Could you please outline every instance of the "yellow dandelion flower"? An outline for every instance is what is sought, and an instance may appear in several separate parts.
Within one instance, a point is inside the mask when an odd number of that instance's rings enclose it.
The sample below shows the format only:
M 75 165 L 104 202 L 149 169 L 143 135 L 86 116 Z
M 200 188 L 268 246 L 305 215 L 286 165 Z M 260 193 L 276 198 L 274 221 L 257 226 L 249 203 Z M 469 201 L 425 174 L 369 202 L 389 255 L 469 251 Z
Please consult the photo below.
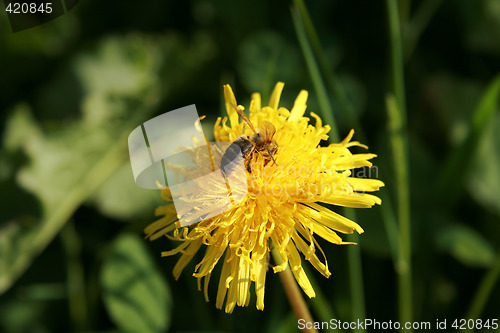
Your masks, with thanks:
M 273 155 L 274 161 L 270 161 L 270 156 L 256 152 L 250 155 L 251 169 L 247 171 L 248 195 L 238 205 L 219 215 L 190 226 L 180 227 L 169 189 L 162 190 L 162 195 L 169 204 L 157 208 L 156 214 L 160 219 L 146 228 L 145 232 L 151 241 L 163 236 L 182 242 L 177 248 L 162 253 L 162 257 L 182 253 L 173 270 L 176 280 L 201 247 L 205 248 L 204 258 L 196 265 L 193 276 L 197 278 L 200 290 L 203 277 L 205 298 L 208 302 L 208 285 L 213 269 L 222 260 L 222 268 L 215 307 L 221 309 L 225 303 L 225 311 L 231 313 L 236 305 L 247 306 L 250 301 L 250 284 L 255 282 L 256 306 L 261 311 L 264 307 L 265 282 L 268 265 L 268 255 L 272 247 L 276 248 L 284 263 L 272 268 L 275 273 L 290 268 L 298 284 L 309 297 L 316 296 L 313 288 L 302 267 L 301 253 L 325 278 L 331 276 L 326 259 L 320 260 L 316 250 L 324 254 L 314 236 L 318 236 L 334 244 L 351 244 L 342 240 L 338 233 L 350 234 L 354 232 L 362 233 L 363 229 L 356 223 L 324 207 L 321 203 L 358 208 L 368 208 L 381 203 L 381 199 L 365 192 L 376 191 L 385 184 L 379 180 L 353 177 L 351 170 L 360 167 L 370 167 L 374 154 L 352 154 L 348 148 L 355 146 L 368 148 L 358 142 L 352 141 L 353 129 L 342 142 L 323 147 L 319 143 L 328 139 L 329 125 L 323 125 L 321 118 L 311 112 L 315 125 L 310 124 L 310 118 L 304 117 L 308 91 L 300 91 L 291 110 L 278 106 L 284 84 L 279 82 L 275 87 L 267 106 L 261 106 L 261 95 L 253 93 L 249 109 L 249 119 L 257 131 L 268 121 L 277 129 L 273 137 L 278 148 Z M 224 85 L 224 94 L 228 117 L 219 118 L 214 127 L 215 140 L 219 142 L 232 142 L 244 134 L 250 137 L 253 131 L 239 116 L 235 108 L 237 103 L 230 85 Z

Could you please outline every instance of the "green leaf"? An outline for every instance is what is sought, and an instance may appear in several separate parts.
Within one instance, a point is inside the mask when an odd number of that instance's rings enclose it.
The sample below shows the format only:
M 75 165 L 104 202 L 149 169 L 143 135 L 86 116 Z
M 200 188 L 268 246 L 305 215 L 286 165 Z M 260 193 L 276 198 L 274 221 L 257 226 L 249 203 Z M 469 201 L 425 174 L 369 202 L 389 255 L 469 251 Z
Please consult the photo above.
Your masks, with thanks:
M 159 190 L 142 189 L 135 184 L 130 164 L 127 161 L 110 177 L 92 197 L 91 201 L 104 215 L 124 221 L 132 221 L 142 217 L 149 218 L 153 216 L 156 207 L 164 203 Z
M 474 157 L 467 183 L 469 193 L 477 202 L 490 210 L 500 216 L 500 115 L 497 113 L 485 132 L 484 136 L 479 144 L 477 155 Z
M 465 225 L 456 223 L 447 224 L 437 230 L 435 238 L 438 247 L 443 251 L 449 254 L 466 266 L 477 267 L 490 267 L 494 261 L 495 257 L 495 251 L 491 245 L 483 236 L 473 229 Z
M 166 282 L 154 265 L 144 246 L 143 240 L 132 234 L 123 234 L 112 243 L 110 251 L 106 254 L 100 276 L 105 306 L 116 325 L 125 332 L 138 332 L 142 333 L 155 332 L 164 332 L 170 324 L 171 294 Z

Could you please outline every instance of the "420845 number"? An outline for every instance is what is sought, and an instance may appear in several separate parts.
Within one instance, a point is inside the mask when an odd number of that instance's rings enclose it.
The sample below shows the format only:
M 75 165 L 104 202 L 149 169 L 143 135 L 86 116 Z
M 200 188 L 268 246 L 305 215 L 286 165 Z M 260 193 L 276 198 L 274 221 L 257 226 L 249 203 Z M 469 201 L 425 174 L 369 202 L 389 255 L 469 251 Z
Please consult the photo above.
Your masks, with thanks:
M 472 330 L 476 329 L 477 330 L 488 330 L 490 329 L 495 330 L 499 327 L 498 320 L 499 319 L 491 319 L 486 320 L 476 319 L 477 320 L 471 319 L 455 319 L 451 327 L 457 330 L 463 330 L 467 329 Z
M 48 14 L 52 13 L 52 3 L 48 2 L 49 3 L 40 3 L 42 4 L 34 3 L 9 3 L 6 8 L 6 12 L 13 14 L 27 14 L 44 13 Z

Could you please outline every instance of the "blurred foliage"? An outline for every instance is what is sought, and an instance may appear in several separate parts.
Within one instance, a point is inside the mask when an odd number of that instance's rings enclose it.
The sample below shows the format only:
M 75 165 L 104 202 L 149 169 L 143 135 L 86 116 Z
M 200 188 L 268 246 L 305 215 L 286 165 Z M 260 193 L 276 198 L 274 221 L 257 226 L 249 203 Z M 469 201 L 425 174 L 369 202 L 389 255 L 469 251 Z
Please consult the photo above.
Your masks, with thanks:
M 105 258 L 101 272 L 101 280 L 104 301 L 108 308 L 113 319 L 117 326 L 127 332 L 157 332 L 165 331 L 170 322 L 171 295 L 169 289 L 158 270 L 154 265 L 145 248 L 144 242 L 134 234 L 122 234 L 112 244 Z
M 259 313 L 252 304 L 229 315 L 215 309 L 216 282 L 209 289 L 210 302 L 206 304 L 189 269 L 175 282 L 171 274 L 176 258 L 160 258 L 160 252 L 176 245 L 166 239 L 150 243 L 141 240 L 143 227 L 155 220 L 154 208 L 162 203 L 159 192 L 140 189 L 134 184 L 127 153 L 127 136 L 134 127 L 154 116 L 192 103 L 208 118 L 202 122 L 207 133 L 222 110 L 222 84 L 231 83 L 241 104 L 247 105 L 251 92 L 260 91 L 266 100 L 276 80 L 286 82 L 282 103 L 289 108 L 300 89 L 309 89 L 308 110 L 318 113 L 321 105 L 294 29 L 290 9 L 292 1 L 199 1 L 81 2 L 73 11 L 51 22 L 13 35 L 4 12 L 0 14 L 0 138 L 0 332 L 115 331 L 172 332 L 290 332 L 298 329 L 277 277 L 268 273 L 265 310 Z M 498 261 L 500 249 L 500 122 L 498 102 L 500 63 L 500 4 L 499 0 L 441 1 L 400 1 L 405 67 L 409 147 L 415 319 L 424 320 L 464 318 L 482 280 Z M 395 265 L 382 209 L 397 205 L 384 99 L 390 91 L 390 58 L 386 10 L 383 2 L 320 1 L 306 2 L 323 51 L 322 78 L 327 84 L 326 96 L 336 116 L 339 138 L 347 135 L 353 120 L 345 116 L 345 103 L 351 103 L 355 121 L 360 124 L 355 137 L 370 145 L 370 151 L 378 154 L 373 176 L 386 182 L 384 207 L 358 211 L 357 220 L 366 231 L 358 240 L 362 255 L 367 317 L 379 320 L 397 319 Z M 310 269 L 321 296 L 310 303 L 315 319 L 336 315 L 341 320 L 351 320 L 346 247 L 331 246 L 320 240 L 334 275 L 327 280 Z M 481 317 L 499 317 L 500 287 L 494 284 Z M 331 81 L 340 83 L 346 99 L 339 98 L 338 87 L 330 86 Z

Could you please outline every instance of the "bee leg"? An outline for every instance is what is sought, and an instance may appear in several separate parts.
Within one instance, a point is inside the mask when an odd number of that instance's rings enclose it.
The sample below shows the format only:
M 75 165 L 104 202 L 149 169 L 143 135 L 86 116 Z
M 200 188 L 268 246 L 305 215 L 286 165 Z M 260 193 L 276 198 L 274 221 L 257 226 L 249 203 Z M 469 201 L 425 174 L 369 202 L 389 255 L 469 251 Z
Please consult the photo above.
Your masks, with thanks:
M 246 169 L 250 174 L 251 172 L 251 158 L 249 158 L 245 160 L 245 165 Z
M 268 152 L 274 164 L 274 165 L 278 165 L 275 160 L 272 153 L 268 148 L 267 150 Z

